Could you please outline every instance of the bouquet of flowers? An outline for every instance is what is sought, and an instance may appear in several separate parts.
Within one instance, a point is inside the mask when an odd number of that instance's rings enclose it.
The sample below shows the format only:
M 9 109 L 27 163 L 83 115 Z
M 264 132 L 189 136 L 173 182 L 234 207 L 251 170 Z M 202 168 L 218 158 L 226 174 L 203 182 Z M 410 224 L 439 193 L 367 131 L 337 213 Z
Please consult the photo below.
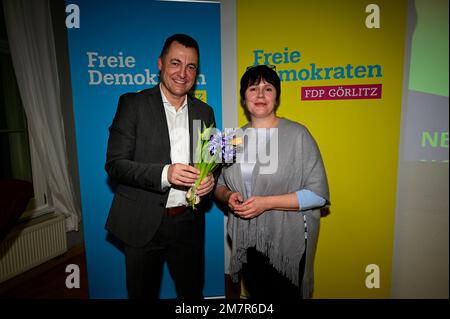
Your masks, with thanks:
M 240 143 L 238 138 L 236 138 L 234 130 L 227 129 L 223 131 L 221 131 L 211 126 L 207 127 L 203 126 L 203 130 L 200 134 L 200 127 L 198 130 L 198 137 L 194 160 L 195 165 L 200 171 L 200 175 L 193 186 L 186 192 L 186 199 L 189 205 L 195 210 L 195 205 L 200 204 L 200 198 L 196 193 L 196 191 L 203 178 L 216 169 L 219 165 L 232 163 L 234 158 L 236 157 L 236 146 Z

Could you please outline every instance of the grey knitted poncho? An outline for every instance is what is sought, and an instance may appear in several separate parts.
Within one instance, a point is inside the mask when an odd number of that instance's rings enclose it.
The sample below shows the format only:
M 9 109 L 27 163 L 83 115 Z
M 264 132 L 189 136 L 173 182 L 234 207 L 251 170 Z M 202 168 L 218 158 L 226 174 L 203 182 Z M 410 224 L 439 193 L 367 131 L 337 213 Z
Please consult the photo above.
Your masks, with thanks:
M 246 250 L 250 247 L 254 247 L 269 258 L 270 262 L 279 272 L 283 274 L 298 286 L 299 282 L 299 263 L 305 250 L 304 223 L 303 215 L 306 215 L 307 230 L 306 261 L 302 287 L 303 298 L 309 298 L 312 294 L 314 282 L 313 275 L 313 262 L 317 241 L 320 222 L 320 209 L 314 209 L 300 212 L 270 210 L 252 219 L 242 219 L 232 213 L 228 214 L 228 222 L 227 229 L 231 242 L 231 250 L 229 270 L 232 278 L 237 281 L 238 274 L 246 260 Z M 324 198 L 329 205 L 329 193 L 326 175 L 320 152 L 315 141 L 305 126 L 281 117 L 277 129 L 271 138 L 269 150 L 278 148 L 277 156 L 270 156 L 271 163 L 264 163 L 268 158 L 257 159 L 253 170 L 251 190 L 253 196 L 278 195 L 290 193 L 303 189 L 307 189 Z M 222 169 L 217 185 L 225 185 L 231 190 L 240 192 L 243 197 L 247 199 L 239 162 Z M 242 130 L 249 128 L 249 123 Z

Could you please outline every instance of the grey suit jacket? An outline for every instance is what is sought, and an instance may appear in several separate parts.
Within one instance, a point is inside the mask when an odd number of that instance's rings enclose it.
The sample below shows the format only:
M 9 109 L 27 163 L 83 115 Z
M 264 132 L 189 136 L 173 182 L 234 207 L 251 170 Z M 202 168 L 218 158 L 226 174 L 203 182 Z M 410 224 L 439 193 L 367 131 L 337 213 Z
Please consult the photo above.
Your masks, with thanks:
M 170 189 L 161 189 L 161 176 L 163 168 L 166 164 L 171 164 L 170 153 L 170 143 L 166 117 L 159 85 L 149 89 L 144 90 L 138 93 L 126 93 L 120 97 L 116 113 L 109 130 L 110 134 L 108 142 L 107 157 L 105 168 L 110 177 L 118 182 L 105 228 L 118 238 L 130 246 L 141 247 L 150 241 L 156 232 L 161 221 Z M 190 156 L 192 163 L 193 133 L 193 120 L 200 120 L 208 126 L 215 122 L 214 115 L 212 108 L 198 99 L 188 96 L 189 131 L 191 139 L 190 144 L 191 152 Z

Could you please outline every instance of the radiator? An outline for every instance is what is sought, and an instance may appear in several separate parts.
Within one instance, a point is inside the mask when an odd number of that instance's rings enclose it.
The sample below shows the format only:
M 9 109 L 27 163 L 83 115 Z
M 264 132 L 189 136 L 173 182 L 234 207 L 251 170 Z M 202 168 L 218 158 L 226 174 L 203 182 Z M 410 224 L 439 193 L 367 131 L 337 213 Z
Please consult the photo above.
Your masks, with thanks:
M 10 233 L 0 244 L 0 283 L 13 277 L 62 254 L 67 251 L 67 242 L 65 228 L 64 218 L 61 214 L 51 213 L 18 225 Z

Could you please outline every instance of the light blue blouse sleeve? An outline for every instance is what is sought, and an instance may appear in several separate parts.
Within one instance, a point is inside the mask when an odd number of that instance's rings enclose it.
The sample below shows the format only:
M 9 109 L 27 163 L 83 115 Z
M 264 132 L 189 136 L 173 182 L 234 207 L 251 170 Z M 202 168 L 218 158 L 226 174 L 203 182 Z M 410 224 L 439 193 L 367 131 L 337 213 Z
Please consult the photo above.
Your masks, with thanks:
M 314 208 L 320 207 L 325 205 L 326 201 L 325 199 L 319 196 L 313 192 L 309 190 L 305 189 L 303 189 L 296 192 L 300 209 L 301 210 L 308 210 Z

